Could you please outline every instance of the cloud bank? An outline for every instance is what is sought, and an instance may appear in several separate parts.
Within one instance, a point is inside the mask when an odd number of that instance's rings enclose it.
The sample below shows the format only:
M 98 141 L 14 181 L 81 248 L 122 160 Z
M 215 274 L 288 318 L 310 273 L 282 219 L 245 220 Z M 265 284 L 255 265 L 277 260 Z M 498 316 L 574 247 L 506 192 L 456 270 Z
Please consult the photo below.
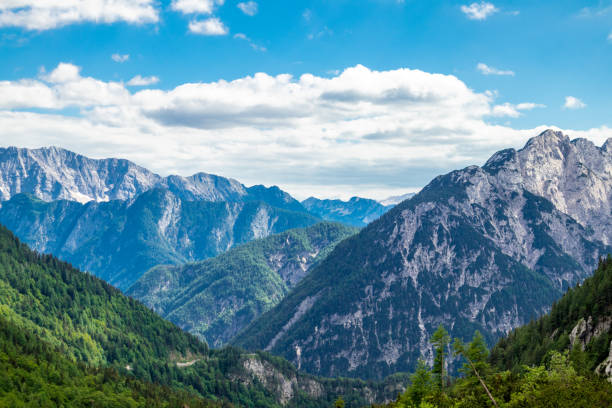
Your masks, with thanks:
M 155 0 L 17 0 L 8 0 L 0 2 L 0 27 L 18 27 L 26 29 L 39 31 L 52 29 L 68 25 L 88 22 L 95 23 L 108 23 L 122 22 L 134 24 L 156 23 L 159 19 Z
M 540 106 L 534 102 L 511 104 L 495 100 L 495 93 L 476 93 L 454 76 L 407 69 L 376 71 L 360 65 L 348 68 L 331 77 L 256 74 L 230 81 L 222 80 L 205 83 L 187 83 L 168 90 L 158 89 L 129 90 L 123 82 L 104 81 L 84 75 L 79 67 L 63 62 L 50 72 L 34 78 L 0 82 L 0 126 L 3 130 L 2 144 L 30 147 L 58 145 L 95 157 L 122 156 L 164 174 L 175 173 L 186 175 L 202 171 L 233 177 L 247 184 L 276 184 L 301 198 L 310 195 L 348 197 L 355 194 L 382 198 L 421 187 L 437 174 L 472 164 L 482 164 L 494 151 L 508 147 L 518 147 L 545 127 L 518 130 L 494 123 L 500 118 L 513 117 Z M 588 137 L 600 144 L 612 133 L 607 127 L 584 132 L 570 131 L 571 135 Z

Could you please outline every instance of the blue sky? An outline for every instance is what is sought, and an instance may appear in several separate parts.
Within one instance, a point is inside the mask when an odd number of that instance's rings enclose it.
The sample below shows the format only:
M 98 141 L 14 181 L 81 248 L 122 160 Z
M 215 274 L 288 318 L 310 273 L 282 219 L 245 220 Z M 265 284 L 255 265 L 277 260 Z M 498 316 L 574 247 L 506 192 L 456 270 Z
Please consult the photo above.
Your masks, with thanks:
M 0 107 L 5 111 L 3 129 L 18 127 L 22 132 L 5 132 L 2 144 L 38 145 L 59 144 L 93 156 L 122 155 L 162 173 L 206 171 L 234 177 L 245 183 L 279 184 L 298 196 L 314 195 L 347 197 L 354 194 L 377 196 L 418 189 L 440 172 L 471 163 L 481 164 L 491 152 L 506 145 L 517 147 L 544 126 L 557 126 L 573 136 L 587 136 L 599 144 L 611 135 L 612 119 L 612 1 L 507 1 L 475 2 L 468 1 L 390 0 L 265 1 L 251 2 L 203 0 L 122 0 L 127 8 L 113 11 L 106 0 L 99 0 L 97 10 L 86 10 L 79 0 L 69 0 L 57 8 L 43 9 L 32 0 L 20 0 L 20 9 L 0 5 L 0 82 Z M 428 117 L 438 102 L 428 101 L 425 107 L 406 100 L 383 113 L 380 99 L 366 101 L 367 126 L 381 131 L 359 134 L 354 125 L 355 112 L 336 129 L 326 96 L 334 84 L 320 85 L 318 97 L 307 96 L 310 85 L 303 85 L 297 99 L 286 102 L 292 111 L 288 122 L 275 98 L 294 98 L 291 88 L 304 74 L 319 78 L 338 78 L 345 69 L 362 65 L 368 69 L 342 82 L 343 92 L 352 86 L 359 92 L 378 86 L 386 96 L 394 86 L 379 77 L 399 78 L 392 73 L 402 69 L 454 77 L 468 89 L 449 93 L 432 76 L 422 92 L 435 94 L 439 102 L 446 98 L 489 98 L 440 109 L 448 117 L 469 114 L 441 127 L 435 114 L 417 130 L 402 122 L 403 112 L 414 113 L 414 118 Z M 112 99 L 82 101 L 68 94 L 66 82 L 48 79 L 60 63 L 78 68 L 78 75 L 69 77 L 75 83 L 87 77 L 102 87 L 116 84 Z M 256 85 L 255 95 L 246 96 L 240 84 L 223 90 L 228 109 L 209 102 L 220 96 L 203 87 L 180 94 L 181 84 L 207 84 L 251 78 L 260 71 L 273 79 L 282 74 L 293 75 L 288 84 L 282 81 L 271 87 Z M 137 95 L 144 87 L 157 90 L 155 107 L 137 105 L 152 96 Z M 30 81 L 55 95 L 53 101 L 42 104 Z M 228 151 L 252 146 L 247 163 Z M 405 90 L 421 84 L 417 75 L 405 74 Z M 262 115 L 237 127 L 226 123 L 241 115 L 252 117 Z M 248 97 L 256 98 L 244 108 L 232 110 L 233 98 L 241 102 Z M 447 147 L 444 159 L 428 153 L 428 148 Z M 150 79 L 145 87 L 127 85 L 135 77 Z M 25 126 L 34 119 L 51 122 L 47 127 Z M 389 138 L 371 136 L 394 133 L 395 148 L 389 148 Z M 74 86 L 77 94 L 103 92 Z M 334 106 L 334 116 L 348 107 Z M 431 147 L 427 137 L 435 133 Z M 22 101 L 31 94 L 32 102 Z

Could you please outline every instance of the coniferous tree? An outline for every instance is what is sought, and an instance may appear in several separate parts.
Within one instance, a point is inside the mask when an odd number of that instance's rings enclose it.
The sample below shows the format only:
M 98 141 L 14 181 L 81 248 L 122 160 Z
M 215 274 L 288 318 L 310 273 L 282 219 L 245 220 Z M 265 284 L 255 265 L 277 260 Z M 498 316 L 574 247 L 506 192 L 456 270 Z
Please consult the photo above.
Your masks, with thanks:
M 433 373 L 437 384 L 443 392 L 446 384 L 446 358 L 450 341 L 450 336 L 444 327 L 440 325 L 431 337 L 430 341 L 434 346 L 435 357 L 434 358 Z

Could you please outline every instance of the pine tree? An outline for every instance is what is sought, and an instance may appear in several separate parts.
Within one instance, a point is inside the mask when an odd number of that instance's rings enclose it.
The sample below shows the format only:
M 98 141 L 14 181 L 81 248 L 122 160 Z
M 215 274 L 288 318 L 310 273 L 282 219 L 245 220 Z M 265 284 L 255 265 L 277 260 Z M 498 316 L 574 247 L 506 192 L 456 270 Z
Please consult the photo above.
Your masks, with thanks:
M 463 371 L 469 376 L 473 373 L 478 380 L 495 407 L 499 407 L 495 399 L 488 388 L 481 375 L 489 371 L 490 367 L 487 362 L 488 352 L 483 336 L 479 331 L 475 331 L 473 339 L 467 346 L 459 339 L 455 339 L 453 345 L 454 353 L 463 357 L 467 362 L 464 366 Z
M 410 376 L 411 384 L 406 391 L 400 400 L 403 403 L 407 406 L 412 406 L 419 407 L 425 397 L 434 393 L 434 388 L 435 386 L 431 371 L 423 359 L 419 359 L 415 372 Z
M 442 325 L 440 325 L 431 337 L 430 341 L 434 346 L 435 355 L 433 369 L 432 371 L 435 377 L 436 383 L 443 392 L 446 384 L 446 361 L 447 351 L 450 341 L 450 337 L 448 333 Z

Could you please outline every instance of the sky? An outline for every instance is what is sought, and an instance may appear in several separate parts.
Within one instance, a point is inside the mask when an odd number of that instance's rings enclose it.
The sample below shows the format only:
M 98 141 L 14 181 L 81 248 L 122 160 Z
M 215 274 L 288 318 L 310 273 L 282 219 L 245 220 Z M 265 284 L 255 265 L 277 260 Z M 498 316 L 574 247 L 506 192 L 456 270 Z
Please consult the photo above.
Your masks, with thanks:
M 587 137 L 599 146 L 612 135 L 612 1 L 561 1 L 305 0 L 281 1 L 177 0 L 0 0 L 0 146 L 37 147 L 55 145 L 95 158 L 124 157 L 159 173 L 189 175 L 201 171 L 234 178 L 247 185 L 277 185 L 300 199 L 312 196 L 346 199 L 355 195 L 380 199 L 421 189 L 436 175 L 473 164 L 482 165 L 493 152 L 508 147 L 520 148 L 526 141 L 548 127 L 562 129 L 571 137 Z

